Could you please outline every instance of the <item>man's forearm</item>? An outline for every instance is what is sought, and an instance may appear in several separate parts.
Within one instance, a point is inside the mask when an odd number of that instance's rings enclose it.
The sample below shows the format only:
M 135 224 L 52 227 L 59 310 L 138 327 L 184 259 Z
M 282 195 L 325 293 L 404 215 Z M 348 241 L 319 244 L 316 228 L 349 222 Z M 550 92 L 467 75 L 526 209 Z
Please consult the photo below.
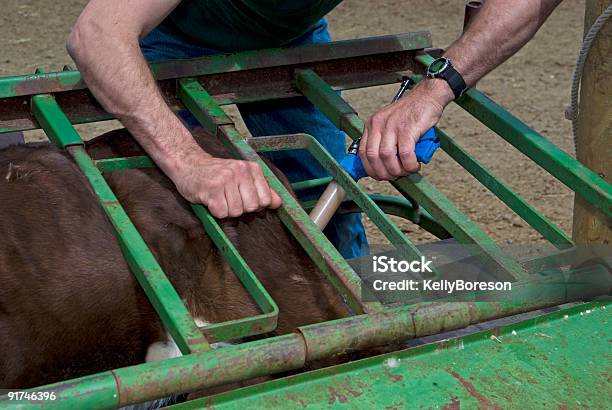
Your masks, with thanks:
M 137 33 L 125 34 L 120 33 L 109 35 L 108 30 L 100 30 L 97 34 L 95 25 L 90 25 L 84 30 L 77 27 L 73 32 L 68 42 L 68 48 L 90 89 L 104 108 L 116 116 L 127 128 L 164 172 L 172 178 L 184 161 L 185 156 L 194 154 L 207 155 L 197 145 L 190 133 L 168 107 L 161 94 L 138 45 Z M 129 38 L 115 38 L 126 34 Z M 94 36 L 96 41 L 91 41 Z
M 467 31 L 446 50 L 445 54 L 452 62 L 457 71 L 461 73 L 467 85 L 472 86 L 480 79 L 515 53 L 530 40 L 561 0 L 487 0 L 475 19 L 471 23 Z M 449 103 L 454 98 L 451 92 L 442 93 Z M 436 87 L 442 88 L 443 80 L 434 80 Z
M 438 123 L 445 107 L 456 97 L 446 80 L 439 78 L 427 79 L 419 83 L 408 95 L 398 101 L 383 108 L 375 114 L 366 122 L 360 145 L 359 155 L 368 175 L 380 180 L 390 180 L 406 175 L 419 169 L 415 152 L 415 145 L 424 133 Z M 455 68 L 463 77 L 467 85 L 472 86 L 487 73 L 506 60 L 528 42 L 561 0 L 486 0 L 485 4 L 466 32 L 446 50 L 445 56 L 449 58 Z

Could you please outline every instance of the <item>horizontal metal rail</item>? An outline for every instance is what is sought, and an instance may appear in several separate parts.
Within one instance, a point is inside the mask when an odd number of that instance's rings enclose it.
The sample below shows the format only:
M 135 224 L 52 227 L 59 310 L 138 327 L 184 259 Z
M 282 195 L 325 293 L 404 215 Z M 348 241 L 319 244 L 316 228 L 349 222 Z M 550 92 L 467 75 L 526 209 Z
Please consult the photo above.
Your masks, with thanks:
M 403 197 L 397 197 L 386 195 L 370 194 L 369 196 L 380 208 L 386 214 L 397 216 L 410 221 L 414 223 L 440 239 L 447 239 L 452 237 L 440 224 L 438 224 L 425 209 L 421 208 L 413 200 L 412 202 Z M 101 159 L 94 162 L 100 171 L 105 172 L 110 172 L 124 169 L 139 168 L 149 168 L 157 166 L 147 155 L 133 157 Z M 328 185 L 334 179 L 331 177 L 323 177 L 321 178 L 312 179 L 292 183 L 291 188 L 295 191 L 299 191 L 305 189 L 322 188 Z M 352 213 L 361 212 L 361 210 L 352 200 L 347 200 L 341 206 L 337 213 Z M 311 211 L 317 199 L 303 202 L 302 206 L 307 213 Z M 253 146 L 252 142 L 257 140 L 255 138 L 251 138 L 248 143 Z
M 293 73 L 296 68 L 313 67 L 331 84 L 339 89 L 358 88 L 397 82 L 398 72 L 423 72 L 422 67 L 413 59 L 417 51 L 432 46 L 429 32 L 416 32 L 321 44 L 214 55 L 194 59 L 157 62 L 150 65 L 162 93 L 172 107 L 180 105 L 177 96 L 177 78 L 196 77 L 219 104 L 229 104 L 289 97 L 299 95 L 292 86 Z M 0 133 L 40 128 L 30 113 L 30 96 L 53 92 L 59 105 L 73 124 L 77 124 L 112 119 L 112 115 L 104 111 L 87 90 L 79 71 L 62 71 L 53 73 L 0 78 Z
M 468 247 L 472 252 L 477 249 L 476 255 L 482 259 L 490 270 L 514 279 L 526 278 L 527 274 L 517 262 L 502 251 L 491 238 L 466 216 L 459 211 L 448 199 L 423 177 L 418 173 L 390 182 L 398 191 L 405 196 L 413 198 L 431 214 L 435 219 L 439 223 L 461 243 L 474 246 Z M 363 122 L 349 104 L 340 96 L 312 70 L 301 70 L 296 73 L 296 87 L 339 128 L 346 132 L 348 136 L 355 140 L 359 139 L 363 132 Z
M 404 197 L 396 197 L 384 195 L 370 194 L 370 198 L 387 214 L 397 216 L 412 222 L 441 239 L 446 239 L 452 236 L 430 216 L 425 209 L 421 208 L 414 202 L 409 201 Z M 97 167 L 103 172 L 109 172 L 126 169 L 137 168 L 148 168 L 156 166 L 148 156 L 134 156 L 136 157 L 114 158 L 98 160 L 94 161 Z M 325 187 L 332 181 L 333 177 L 323 177 L 315 179 L 296 182 L 291 184 L 292 189 L 296 191 L 321 187 Z M 338 211 L 340 213 L 351 213 L 362 212 L 352 200 L 346 200 Z M 315 204 L 316 200 L 303 202 L 302 205 L 306 212 L 309 212 Z M 257 139 L 254 138 L 249 140 L 250 143 Z
M 150 168 L 156 166 L 154 162 L 147 156 L 136 156 L 134 157 L 127 157 L 113 158 L 98 160 L 94 161 L 96 165 L 101 172 L 111 172 L 139 168 Z
M 608 340 L 612 340 L 612 327 L 606 325 L 612 320 L 612 312 L 597 304 L 579 304 L 524 319 L 526 315 L 475 326 L 475 333 L 459 331 L 440 340 L 441 335 L 433 337 L 431 343 L 422 344 L 423 338 L 410 343 L 418 346 L 274 380 L 170 406 L 168 410 L 208 409 L 223 410 L 249 409 L 284 410 L 288 408 L 340 408 L 363 409 L 394 408 L 471 409 L 527 409 L 538 407 L 535 402 L 560 407 L 609 408 L 611 403 L 609 345 Z
M 279 210 L 279 217 L 290 232 L 297 240 L 317 266 L 355 312 L 373 311 L 382 309 L 380 303 L 368 302 L 362 302 L 362 293 L 361 280 L 351 267 L 307 215 L 296 200 L 265 163 L 234 127 L 233 123 L 216 102 L 202 87 L 200 83 L 194 80 L 185 79 L 179 81 L 179 96 L 184 104 L 206 129 L 218 136 L 227 149 L 236 157 L 255 162 L 260 166 L 271 188 L 275 190 L 281 198 L 283 204 Z
M 280 336 L 171 359 L 113 370 L 73 380 L 35 388 L 29 391 L 55 392 L 56 401 L 34 401 L 29 403 L 31 408 L 92 408 L 109 409 L 187 392 L 301 368 L 307 363 L 350 352 L 461 328 L 476 323 L 603 294 L 612 291 L 609 271 L 600 265 L 569 273 L 579 275 L 588 283 L 601 283 L 602 287 L 586 289 L 579 284 L 569 282 L 562 286 L 553 286 L 545 298 L 538 297 L 540 290 L 531 279 L 526 286 L 517 285 L 507 295 L 507 300 L 493 303 L 485 302 L 425 303 L 401 307 L 381 313 L 362 315 L 301 327 L 293 334 Z M 5 396 L 0 398 L 0 406 L 17 409 L 21 403 L 10 402 Z M 589 306 L 605 306 L 606 302 L 592 302 Z M 541 285 L 548 279 L 543 276 Z

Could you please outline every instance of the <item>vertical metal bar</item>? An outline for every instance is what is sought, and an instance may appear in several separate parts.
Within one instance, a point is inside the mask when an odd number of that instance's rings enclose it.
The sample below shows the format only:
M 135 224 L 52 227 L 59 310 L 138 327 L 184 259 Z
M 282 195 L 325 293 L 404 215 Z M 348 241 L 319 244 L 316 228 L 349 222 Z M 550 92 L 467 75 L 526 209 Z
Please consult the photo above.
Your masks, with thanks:
M 202 87 L 199 82 L 191 79 L 179 80 L 179 98 L 201 123 L 206 128 L 217 135 L 234 156 L 240 158 L 258 163 L 271 187 L 278 193 L 282 200 L 283 204 L 279 210 L 279 215 L 282 221 L 330 282 L 341 294 L 349 305 L 356 313 L 382 309 L 379 303 L 361 302 L 362 289 L 361 280 L 345 260 L 310 219 L 293 196 L 289 192 L 259 156 L 240 135 L 222 109 L 216 102 Z
M 515 279 L 525 278 L 528 274 L 524 270 L 516 261 L 504 253 L 486 233 L 461 212 L 440 192 L 420 174 L 416 173 L 390 183 L 401 193 L 415 199 L 450 233 L 460 242 L 467 245 L 472 245 L 469 250 L 482 259 L 489 266 L 489 270 L 494 269 Z M 363 132 L 363 122 L 348 103 L 340 96 L 312 70 L 301 70 L 296 73 L 296 87 L 337 126 L 344 131 L 354 140 L 360 138 Z
M 196 325 L 182 301 L 124 210 L 83 146 L 83 141 L 51 95 L 40 95 L 32 98 L 32 110 L 36 119 L 52 141 L 61 148 L 67 147 L 78 166 L 87 178 L 105 212 L 112 223 L 129 266 L 145 292 L 166 328 L 174 339 L 182 353 L 187 354 L 191 352 L 208 350 L 210 346 Z
M 516 148 L 594 206 L 601 210 L 607 217 L 612 217 L 612 185 L 568 154 L 560 149 L 543 136 L 529 127 L 475 88 L 470 88 L 455 102 L 493 131 L 499 135 Z M 427 54 L 423 54 L 416 57 L 419 62 L 425 65 L 429 65 L 434 58 Z

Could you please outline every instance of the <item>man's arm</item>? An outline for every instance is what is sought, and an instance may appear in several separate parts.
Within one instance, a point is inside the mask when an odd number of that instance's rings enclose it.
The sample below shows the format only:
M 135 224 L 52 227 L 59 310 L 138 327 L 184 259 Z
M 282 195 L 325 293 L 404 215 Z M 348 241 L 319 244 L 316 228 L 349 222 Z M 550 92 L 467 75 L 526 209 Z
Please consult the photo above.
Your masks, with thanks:
M 167 105 L 161 94 L 139 47 L 139 40 L 154 28 L 179 4 L 181 0 L 91 0 L 79 17 L 67 41 L 67 48 L 92 92 L 104 108 L 118 118 L 162 170 L 175 184 L 179 192 L 189 201 L 207 205 L 213 215 L 220 218 L 238 216 L 244 212 L 251 212 L 268 207 L 277 208 L 281 203 L 280 198 L 268 185 L 259 166 L 252 162 L 213 158 L 199 147 L 190 133 Z
M 416 142 L 425 132 L 439 121 L 445 106 L 453 100 L 454 94 L 444 79 L 425 79 L 401 100 L 385 107 L 369 119 L 366 123 L 359 153 L 367 173 L 374 178 L 381 180 L 391 180 L 418 170 L 418 165 L 414 151 Z M 561 0 L 486 0 L 482 8 L 465 33 L 448 48 L 444 55 L 450 59 L 457 70 L 463 77 L 468 86 L 472 86 L 486 74 L 509 58 L 530 40 Z

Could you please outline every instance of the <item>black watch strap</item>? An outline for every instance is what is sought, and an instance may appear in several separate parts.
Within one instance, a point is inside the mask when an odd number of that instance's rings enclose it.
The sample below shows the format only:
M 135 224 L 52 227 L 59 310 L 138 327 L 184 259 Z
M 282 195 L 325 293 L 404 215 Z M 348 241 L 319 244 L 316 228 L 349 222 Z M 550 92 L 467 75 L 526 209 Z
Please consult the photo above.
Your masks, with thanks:
M 454 94 L 455 99 L 459 98 L 464 91 L 467 87 L 467 86 L 463 78 L 453 66 L 449 66 L 449 68 L 442 73 L 442 78 L 446 80 Z
M 460 97 L 467 87 L 466 83 L 460 73 L 453 67 L 451 61 L 444 57 L 442 57 L 433 62 L 428 69 L 427 76 L 431 78 L 440 78 L 445 80 L 448 84 L 454 94 L 455 98 L 456 99 Z M 432 72 L 431 67 L 436 63 L 440 64 L 441 62 L 445 66 L 440 70 L 436 72 Z

